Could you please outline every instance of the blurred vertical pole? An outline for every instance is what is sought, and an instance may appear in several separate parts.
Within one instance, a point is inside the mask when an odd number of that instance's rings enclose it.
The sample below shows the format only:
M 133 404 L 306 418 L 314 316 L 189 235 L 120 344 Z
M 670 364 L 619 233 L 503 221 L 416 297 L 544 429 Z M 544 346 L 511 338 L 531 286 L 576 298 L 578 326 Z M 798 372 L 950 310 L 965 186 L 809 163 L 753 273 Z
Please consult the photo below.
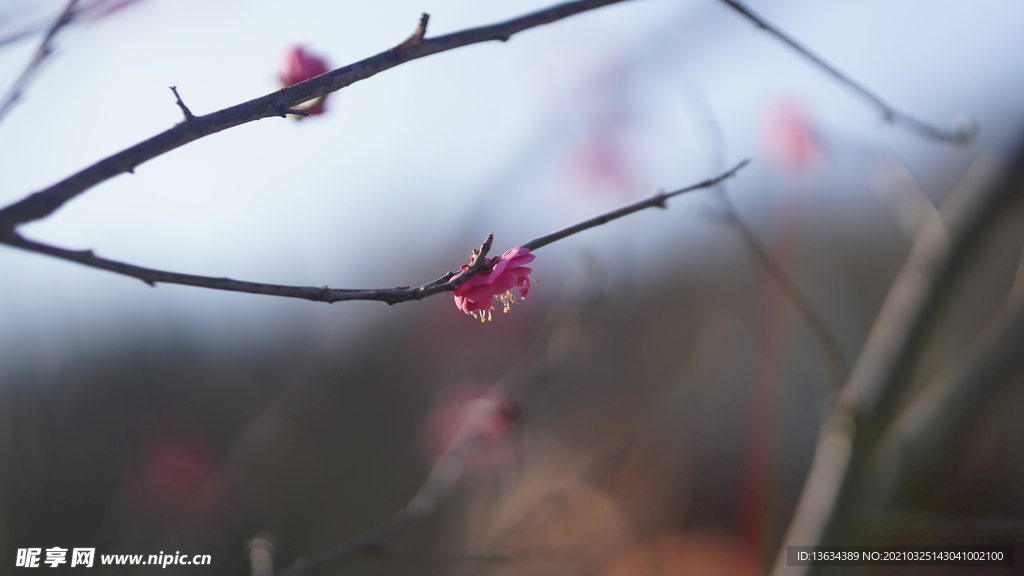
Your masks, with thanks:
M 763 573 L 760 564 L 765 532 L 766 485 L 777 394 L 782 375 L 789 297 L 771 274 L 765 271 L 762 314 L 751 386 L 751 406 L 748 427 L 747 455 L 745 461 L 740 501 L 738 535 L 742 553 L 737 574 L 741 576 L 755 576 Z M 774 254 L 774 261 L 781 271 L 788 273 L 791 267 L 794 244 L 794 195 L 787 187 L 779 196 L 774 233 L 769 248 Z
M 262 532 L 250 541 L 247 548 L 251 566 L 251 576 L 274 576 L 273 562 L 274 546 L 270 536 Z
M 771 527 L 765 526 L 767 483 L 770 476 L 768 467 L 779 387 L 783 377 L 788 313 L 794 297 L 803 298 L 798 294 L 786 293 L 795 287 L 792 276 L 797 237 L 795 232 L 797 199 L 794 189 L 801 175 L 805 174 L 822 156 L 813 125 L 803 106 L 785 96 L 769 104 L 765 110 L 761 121 L 759 146 L 771 165 L 783 175 L 783 184 L 779 193 L 772 239 L 764 249 L 757 247 L 758 242 L 749 228 L 740 229 L 755 252 L 764 252 L 765 280 L 763 307 L 752 384 L 748 448 L 740 502 L 739 539 L 743 553 L 738 574 L 755 576 L 763 572 L 760 563 L 765 543 L 764 536 Z

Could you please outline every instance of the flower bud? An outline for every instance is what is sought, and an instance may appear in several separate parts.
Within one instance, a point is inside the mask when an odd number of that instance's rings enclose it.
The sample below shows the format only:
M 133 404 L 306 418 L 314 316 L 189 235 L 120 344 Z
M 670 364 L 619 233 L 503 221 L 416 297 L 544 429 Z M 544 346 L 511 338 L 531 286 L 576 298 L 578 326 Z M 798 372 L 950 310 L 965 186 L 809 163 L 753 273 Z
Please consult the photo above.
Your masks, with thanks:
M 302 45 L 296 45 L 287 50 L 284 61 L 284 68 L 279 78 L 283 86 L 287 87 L 315 77 L 325 73 L 330 69 L 325 59 L 308 51 Z M 322 114 L 325 110 L 325 102 L 327 95 L 296 105 L 297 109 L 305 110 L 310 115 Z

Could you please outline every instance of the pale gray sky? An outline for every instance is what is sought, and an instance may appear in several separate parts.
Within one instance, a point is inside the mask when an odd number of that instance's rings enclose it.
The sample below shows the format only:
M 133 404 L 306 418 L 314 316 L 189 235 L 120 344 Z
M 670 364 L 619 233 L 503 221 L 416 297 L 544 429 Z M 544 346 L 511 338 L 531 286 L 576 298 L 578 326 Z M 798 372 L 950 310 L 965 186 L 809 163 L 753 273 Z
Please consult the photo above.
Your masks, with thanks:
M 751 2 L 751 6 L 905 112 L 946 126 L 958 111 L 980 122 L 982 141 L 967 151 L 925 141 L 882 123 L 876 110 L 716 0 L 635 0 L 523 33 L 509 42 L 468 47 L 401 66 L 331 96 L 328 115 L 301 121 L 269 119 L 212 136 L 165 155 L 86 193 L 46 220 L 23 228 L 33 238 L 147 266 L 184 272 L 290 284 L 370 287 L 418 283 L 461 263 L 472 244 L 451 255 L 455 241 L 493 231 L 500 251 L 654 191 L 698 182 L 746 156 L 756 163 L 731 185 L 741 203 L 767 205 L 787 180 L 758 158 L 757 138 L 767 108 L 782 97 L 802 101 L 830 155 L 826 165 L 809 177 L 866 195 L 869 167 L 888 158 L 903 158 L 929 184 L 930 173 L 963 165 L 983 146 L 1006 147 L 1021 127 L 1020 95 L 1024 86 L 1024 3 L 992 0 L 969 3 L 871 0 Z M 301 42 L 339 66 L 386 49 L 410 34 L 421 11 L 432 14 L 430 35 L 493 22 L 548 5 L 546 1 L 397 0 L 293 3 L 244 0 L 145 0 L 104 20 L 75 27 L 60 37 L 59 52 L 0 128 L 0 203 L 7 204 L 180 121 L 168 85 L 176 85 L 195 114 L 207 113 L 274 90 L 281 54 L 288 45 Z M 341 338 L 353 326 L 404 310 L 371 303 L 320 304 L 164 285 L 154 290 L 138 281 L 0 246 L 0 362 L 9 365 L 41 350 L 83 350 L 113 334 L 170 332 L 213 343 L 241 329 L 258 343 L 274 323 L 288 318 Z M 549 276 L 559 273 L 553 263 L 590 249 L 630 261 L 629 274 L 659 260 L 657 251 L 674 238 L 690 240 L 679 250 L 699 252 L 709 230 L 707 196 L 677 200 L 670 212 L 642 215 L 545 249 Z M 610 127 L 628 150 L 628 190 L 593 191 L 595 181 L 572 177 L 578 152 Z M 35 37 L 0 50 L 0 85 L 7 87 L 39 40 Z M 8 2 L 16 20 L 0 21 L 0 33 L 60 9 L 61 1 Z M 724 137 L 715 143 L 710 112 Z

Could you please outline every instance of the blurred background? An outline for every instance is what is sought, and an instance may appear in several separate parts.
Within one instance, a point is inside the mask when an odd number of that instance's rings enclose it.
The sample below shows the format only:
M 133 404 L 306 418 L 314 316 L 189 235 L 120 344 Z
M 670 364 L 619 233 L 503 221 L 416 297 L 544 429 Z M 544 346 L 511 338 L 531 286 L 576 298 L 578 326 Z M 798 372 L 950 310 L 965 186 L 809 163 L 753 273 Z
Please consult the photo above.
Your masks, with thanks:
M 461 482 L 433 516 L 407 526 L 388 546 L 330 564 L 322 574 L 766 574 L 793 512 L 835 384 L 821 340 L 744 241 L 725 195 L 771 257 L 805 296 L 836 341 L 844 368 L 851 367 L 914 234 L 979 158 L 1013 162 L 1024 121 L 1019 95 L 1024 87 L 1024 5 L 1014 2 L 762 1 L 751 7 L 902 111 L 944 127 L 974 119 L 980 136 L 967 147 L 929 141 L 883 122 L 878 110 L 723 4 L 713 0 L 635 0 L 523 32 L 510 41 L 466 47 L 400 66 L 331 95 L 321 116 L 254 122 L 193 142 L 97 187 L 22 232 L 30 238 L 154 268 L 272 283 L 359 288 L 422 284 L 469 261 L 469 251 L 493 231 L 496 254 L 610 209 L 719 174 L 745 157 L 754 161 L 732 180 L 537 250 L 529 299 L 484 325 L 461 313 L 447 295 L 390 307 L 375 302 L 318 303 L 142 282 L 0 246 L 0 572 L 12 571 L 17 547 L 95 547 L 98 554 L 211 553 L 213 566 L 179 573 L 248 574 L 247 542 L 260 533 L 273 542 L 277 568 L 369 530 L 406 506 L 476 398 L 495 398 L 507 409 L 467 463 Z M 0 126 L 0 204 L 6 205 L 181 121 L 170 84 L 196 114 L 205 114 L 276 90 L 285 50 L 299 43 L 337 67 L 383 51 L 409 36 L 422 12 L 431 13 L 429 36 L 500 21 L 550 4 L 540 0 L 483 3 L 457 0 L 303 3 L 179 0 L 91 1 L 110 8 L 63 31 L 57 53 Z M 1023 394 L 1010 385 L 987 402 L 905 500 L 948 523 L 888 527 L 888 541 L 910 544 L 1015 543 L 1024 538 Z M 937 325 L 914 378 L 924 383 L 950 365 L 995 316 L 1015 281 L 1024 231 L 1018 202 L 987 233 Z M 0 88 L 14 82 L 64 3 L 56 0 L 0 1 Z M 165 573 L 160 568 L 97 567 L 95 573 Z

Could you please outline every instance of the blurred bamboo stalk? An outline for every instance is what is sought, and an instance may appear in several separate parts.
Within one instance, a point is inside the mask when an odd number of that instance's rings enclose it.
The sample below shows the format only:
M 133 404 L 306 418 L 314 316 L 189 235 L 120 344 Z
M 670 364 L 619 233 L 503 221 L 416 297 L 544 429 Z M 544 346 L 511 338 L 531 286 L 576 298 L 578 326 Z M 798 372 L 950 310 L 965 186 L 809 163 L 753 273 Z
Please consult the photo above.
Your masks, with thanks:
M 936 459 L 971 415 L 1007 385 L 1017 381 L 1024 367 L 1024 353 L 1020 350 L 1024 339 L 1024 298 L 1013 293 L 1007 305 L 961 359 L 927 386 L 900 415 L 882 438 L 878 453 L 872 467 L 870 494 L 874 499 L 873 507 L 880 508 L 893 505 L 906 483 Z
M 868 481 L 869 465 L 912 380 L 912 375 L 933 323 L 942 309 L 945 298 L 970 250 L 998 212 L 1018 195 L 1024 183 L 1024 163 L 1019 156 L 1011 171 L 1005 171 L 993 154 L 983 154 L 975 161 L 941 208 L 938 216 L 929 220 L 917 235 L 909 255 L 895 278 L 870 331 L 846 386 L 838 393 L 832 413 L 823 424 L 814 458 L 793 518 L 776 559 L 772 575 L 808 575 L 815 570 L 808 566 L 787 566 L 786 546 L 838 544 L 864 522 L 863 482 Z M 1009 178 L 999 181 L 1002 173 L 1009 173 Z

